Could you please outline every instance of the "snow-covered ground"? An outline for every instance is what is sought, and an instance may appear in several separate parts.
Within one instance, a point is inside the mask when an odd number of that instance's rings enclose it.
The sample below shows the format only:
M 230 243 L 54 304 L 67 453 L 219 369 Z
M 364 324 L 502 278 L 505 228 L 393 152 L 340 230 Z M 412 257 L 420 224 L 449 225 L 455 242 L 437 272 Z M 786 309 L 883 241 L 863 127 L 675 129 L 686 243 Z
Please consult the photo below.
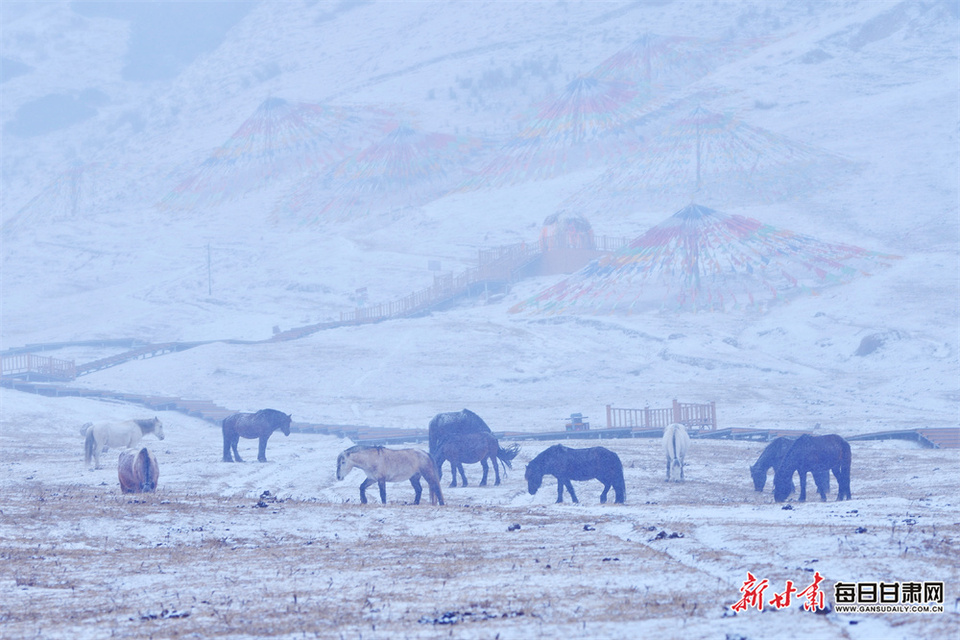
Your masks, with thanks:
M 496 431 L 556 431 L 573 411 L 602 426 L 605 405 L 667 407 L 671 402 L 716 402 L 720 427 L 778 427 L 850 435 L 905 428 L 957 426 L 960 416 L 959 17 L 955 2 L 686 2 L 262 3 L 177 16 L 152 4 L 2 3 L 0 341 L 4 350 L 42 343 L 132 338 L 148 342 L 213 341 L 200 347 L 82 375 L 73 386 L 207 400 L 244 412 L 272 406 L 306 422 L 424 429 L 435 413 L 471 408 Z M 695 441 L 686 485 L 665 485 L 657 441 L 606 441 L 627 467 L 628 505 L 597 505 L 598 484 L 580 484 L 581 506 L 554 506 L 551 485 L 529 497 L 522 468 L 548 442 L 528 442 L 502 487 L 449 489 L 447 507 L 410 506 L 410 486 L 388 487 L 389 505 L 357 505 L 358 472 L 337 483 L 333 460 L 349 441 L 298 434 L 271 438 L 267 464 L 222 465 L 218 429 L 178 413 L 162 413 L 167 440 L 145 439 L 162 465 L 157 495 L 121 497 L 112 461 L 98 472 L 84 469 L 79 429 L 84 422 L 145 417 L 144 408 L 122 403 L 36 396 L 0 388 L 0 547 L 6 604 L 0 610 L 0 637 L 316 635 L 326 637 L 546 637 L 576 632 L 585 637 L 950 637 L 958 634 L 957 452 L 894 442 L 854 442 L 853 502 L 781 506 L 751 489 L 746 469 L 762 448 L 756 443 Z M 543 106 L 646 33 L 695 53 L 672 59 L 677 77 L 697 76 L 687 85 L 658 87 L 652 104 L 665 106 L 664 121 L 702 106 L 839 161 L 841 176 L 785 176 L 756 202 L 701 193 L 710 207 L 823 240 L 895 256 L 871 274 L 760 310 L 608 314 L 509 312 L 564 277 L 546 276 L 516 282 L 504 296 L 470 298 L 427 316 L 322 331 L 291 342 L 257 343 L 282 330 L 339 318 L 365 292 L 370 305 L 393 300 L 433 283 L 432 260 L 449 274 L 474 266 L 479 250 L 538 239 L 544 218 L 595 193 L 604 175 L 634 175 L 637 158 L 591 155 L 569 173 L 544 179 L 488 170 L 523 145 L 510 138 L 543 127 L 542 160 L 564 143 L 564 118 L 545 119 Z M 352 166 L 322 163 L 397 124 L 474 141 L 462 188 L 426 203 L 320 220 L 287 205 L 307 187 L 315 201 Z M 946 581 L 946 614 L 810 616 L 799 609 L 731 612 L 748 570 L 780 590 L 785 579 L 803 586 L 818 569 L 829 591 L 835 581 Z M 587 215 L 596 235 L 637 238 L 690 201 L 610 199 Z M 371 122 L 331 147 L 296 137 L 328 105 Z M 42 353 L 83 363 L 122 351 L 86 344 Z M 628 126 L 619 144 L 656 140 L 657 118 Z M 278 122 L 262 115 L 281 100 L 294 107 Z M 447 612 L 461 613 L 453 627 L 433 623 Z M 386 186 L 400 193 L 410 185 L 394 177 Z M 593 126 L 618 114 L 600 109 Z M 256 507 L 264 490 L 279 499 Z
M 120 404 L 2 392 L 6 425 L 0 438 L 4 572 L 4 637 L 94 638 L 109 633 L 119 637 L 262 636 L 381 637 L 552 638 L 564 633 L 608 639 L 657 634 L 673 637 L 949 638 L 958 631 L 954 586 L 960 577 L 956 562 L 957 452 L 923 449 L 914 443 L 883 441 L 853 442 L 852 501 L 835 502 L 836 480 L 828 502 L 814 500 L 776 505 L 769 491 L 755 493 L 748 470 L 764 443 L 694 440 L 688 456 L 684 483 L 667 483 L 658 439 L 608 440 L 598 443 L 617 452 L 625 466 L 626 505 L 599 504 L 599 482 L 574 483 L 581 503 L 556 505 L 552 478 L 532 497 L 521 474 L 527 462 L 551 442 L 526 441 L 500 486 L 479 487 L 480 465 L 467 465 L 468 488 L 448 488 L 449 472 L 443 477 L 444 506 L 414 505 L 409 483 L 388 484 L 386 506 L 369 490 L 370 504 L 359 505 L 360 470 L 336 481 L 336 455 L 351 443 L 332 436 L 274 435 L 267 446 L 268 463 L 222 463 L 219 429 L 176 412 L 160 412 L 166 439 L 144 438 L 160 462 L 159 488 L 155 494 L 122 495 L 118 488 L 114 451 L 104 455 L 103 469 L 85 470 L 79 426 L 90 415 L 113 420 L 144 414 Z M 790 608 L 732 612 L 748 572 L 769 582 L 768 601 L 791 580 L 802 591 L 819 571 L 826 604 L 832 606 L 835 581 L 945 581 L 945 614 L 812 614 L 796 598 Z M 241 440 L 240 453 L 252 461 L 257 442 Z

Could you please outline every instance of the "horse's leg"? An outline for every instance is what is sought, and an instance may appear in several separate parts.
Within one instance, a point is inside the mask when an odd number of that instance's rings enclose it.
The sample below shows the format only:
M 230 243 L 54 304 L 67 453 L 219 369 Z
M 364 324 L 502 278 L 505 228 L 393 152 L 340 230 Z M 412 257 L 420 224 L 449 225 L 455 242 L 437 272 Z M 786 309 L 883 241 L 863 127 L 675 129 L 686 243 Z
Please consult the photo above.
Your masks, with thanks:
M 565 485 L 570 495 L 572 502 L 578 503 L 578 500 L 571 482 L 568 478 L 565 481 Z
M 498 458 L 495 453 L 491 460 L 495 474 L 495 486 L 499 486 L 501 481 L 499 471 L 499 467 L 500 463 Z
M 465 487 L 469 485 L 465 476 L 464 468 L 462 462 L 458 462 L 456 466 L 460 474 L 462 482 L 462 486 Z
M 558 497 L 556 503 L 563 503 L 563 487 L 564 489 L 563 479 L 558 477 Z
M 666 464 L 666 478 L 665 482 L 669 482 L 670 481 L 670 477 L 672 464 L 672 459 L 669 457 L 667 457 Z
M 829 491 L 829 485 L 830 487 L 829 479 L 830 469 L 824 469 L 815 476 L 816 483 L 818 492 L 821 497 L 821 501 L 826 501 L 826 496 Z
M 685 481 L 684 474 L 684 460 L 683 458 L 679 458 L 680 470 L 680 480 L 681 482 Z
M 452 488 L 457 488 L 457 472 L 456 463 L 452 460 L 449 461 L 451 470 L 452 480 L 449 486 Z
M 600 503 L 603 504 L 606 502 L 608 492 L 612 485 L 612 483 L 604 482 L 604 488 L 601 494 L 600 499 Z
M 225 431 L 223 434 L 223 462 L 233 462 L 233 459 L 231 455 L 231 440 L 229 435 Z
M 415 499 L 414 504 L 419 506 L 420 502 L 422 493 L 422 486 L 420 482 L 421 474 L 417 473 L 410 478 L 410 482 L 414 489 L 415 493 Z
M 385 490 L 386 483 L 385 479 L 378 480 L 378 485 L 382 504 L 386 504 L 386 488 Z
M 259 437 L 258 461 L 263 463 L 267 462 L 265 452 L 269 435 Z
M 806 495 L 805 488 L 806 490 L 807 471 L 800 471 L 800 482 L 801 488 L 800 490 L 799 501 L 804 502 L 806 499 Z
M 484 456 L 480 461 L 483 471 L 482 479 L 479 486 L 486 486 L 487 482 L 488 474 L 488 465 L 487 460 Z M 499 481 L 496 483 L 499 484 Z
M 839 488 L 838 489 L 838 500 L 851 499 L 849 469 L 847 469 L 845 473 L 842 465 L 837 469 L 840 471 L 839 475 L 835 469 L 834 474 L 836 476 Z
M 367 478 L 360 484 L 360 495 L 362 504 L 367 504 L 367 498 L 365 492 L 368 487 L 375 482 L 372 478 Z
M 243 461 L 239 454 L 238 449 L 238 444 L 240 437 L 238 433 L 236 433 L 231 436 L 231 445 L 234 455 L 235 460 L 238 462 L 243 462 Z

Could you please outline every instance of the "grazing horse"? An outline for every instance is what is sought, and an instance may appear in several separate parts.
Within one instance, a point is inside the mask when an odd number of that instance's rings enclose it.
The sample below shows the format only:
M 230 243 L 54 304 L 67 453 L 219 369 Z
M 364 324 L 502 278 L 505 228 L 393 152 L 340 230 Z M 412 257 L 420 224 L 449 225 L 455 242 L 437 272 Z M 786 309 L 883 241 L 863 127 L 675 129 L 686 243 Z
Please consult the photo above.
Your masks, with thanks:
M 812 474 L 822 501 L 826 501 L 826 493 L 829 489 L 829 472 L 832 471 L 838 482 L 838 500 L 851 499 L 850 483 L 851 467 L 851 450 L 848 442 L 838 435 L 813 436 L 806 434 L 799 437 L 789 449 L 776 469 L 774 479 L 774 498 L 776 502 L 783 502 L 794 489 L 792 478 L 795 472 L 799 472 L 801 484 L 799 501 L 806 501 L 806 475 L 809 471 Z
M 118 474 L 121 487 L 123 493 L 132 493 L 153 492 L 156 488 L 159 475 L 158 463 L 153 453 L 145 447 L 139 450 L 135 449 L 128 449 L 121 452 L 118 461 Z
M 750 472 L 755 488 L 756 492 L 762 492 L 766 482 L 768 470 L 773 467 L 775 473 L 783 458 L 796 439 L 784 437 L 778 437 L 768 444 L 760 455 L 757 460 L 750 468 Z
M 117 423 L 101 423 L 90 426 L 87 430 L 84 442 L 85 464 L 89 466 L 92 458 L 95 468 L 100 469 L 100 453 L 106 447 L 136 448 L 144 435 L 152 433 L 160 440 L 164 439 L 163 425 L 156 417 L 152 419 L 142 419 L 130 420 Z
M 430 422 L 428 429 L 429 452 L 431 456 L 436 457 L 440 447 L 447 438 L 470 433 L 491 433 L 489 426 L 476 414 L 466 409 L 459 412 L 438 413 Z
M 544 475 L 553 475 L 558 480 L 558 494 L 557 503 L 563 503 L 563 490 L 565 486 L 574 504 L 578 501 L 570 480 L 582 481 L 596 478 L 605 485 L 599 500 L 605 504 L 609 489 L 613 487 L 615 491 L 615 503 L 625 503 L 625 487 L 622 464 L 617 454 L 603 447 L 596 447 L 584 449 L 572 449 L 558 444 L 548 448 L 536 456 L 527 466 L 525 473 L 529 494 L 534 495 L 540 487 Z
M 420 480 L 421 476 L 427 481 L 432 504 L 444 505 L 437 468 L 431 456 L 420 449 L 388 449 L 381 446 L 373 446 L 357 445 L 344 451 L 338 456 L 336 476 L 338 480 L 343 480 L 354 467 L 360 468 L 367 476 L 360 486 L 361 503 L 367 504 L 366 490 L 372 483 L 377 483 L 382 503 L 386 505 L 386 494 L 385 483 L 409 480 L 415 491 L 415 504 L 419 504 L 422 492 Z
M 505 449 L 500 447 L 496 438 L 491 433 L 470 433 L 448 438 L 440 446 L 438 452 L 434 457 L 436 462 L 438 473 L 438 478 L 442 478 L 442 465 L 445 460 L 450 462 L 452 477 L 451 487 L 457 487 L 457 472 L 459 471 L 464 488 L 468 485 L 463 468 L 463 463 L 481 463 L 483 470 L 483 476 L 479 486 L 487 486 L 488 470 L 487 458 L 492 462 L 495 474 L 495 486 L 500 485 L 500 462 L 512 469 L 512 461 L 519 452 L 520 448 L 516 443 Z
M 684 481 L 684 462 L 690 439 L 685 427 L 679 423 L 674 423 L 666 426 L 662 440 L 663 446 L 666 456 L 666 481 L 670 482 L 671 470 L 678 467 L 680 472 L 679 481 Z
M 285 436 L 289 436 L 290 430 L 291 416 L 273 409 L 263 409 L 254 413 L 237 413 L 223 419 L 222 424 L 223 446 L 223 462 L 232 462 L 234 458 L 238 463 L 243 461 L 238 452 L 237 447 L 240 437 L 251 439 L 259 438 L 258 462 L 266 462 L 265 452 L 268 439 L 276 429 L 280 429 Z M 233 453 L 231 458 L 231 448 Z

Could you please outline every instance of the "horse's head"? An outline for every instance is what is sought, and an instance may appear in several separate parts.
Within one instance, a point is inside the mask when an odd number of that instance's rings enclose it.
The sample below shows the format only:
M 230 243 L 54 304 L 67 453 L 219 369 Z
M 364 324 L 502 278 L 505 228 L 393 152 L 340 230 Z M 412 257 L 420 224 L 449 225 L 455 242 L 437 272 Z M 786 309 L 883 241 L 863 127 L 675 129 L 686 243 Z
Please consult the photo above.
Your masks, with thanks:
M 538 490 L 542 484 L 543 474 L 536 469 L 532 468 L 532 465 L 528 464 L 525 471 L 525 476 L 528 486 L 528 491 L 530 495 L 534 495 Z
M 156 417 L 152 420 L 153 426 L 153 432 L 159 440 L 164 440 L 163 426 L 160 420 Z
M 283 416 L 280 420 L 280 428 L 282 432 L 285 436 L 289 436 L 290 432 L 290 428 L 292 419 L 292 414 L 280 414 Z
M 352 461 L 342 452 L 337 459 L 336 479 L 339 481 L 343 480 L 353 467 Z
M 776 502 L 783 502 L 788 496 L 792 494 L 795 488 L 793 482 L 791 473 L 791 477 L 779 477 L 775 475 L 774 480 L 774 490 L 773 494 Z
M 754 485 L 757 492 L 762 492 L 765 485 L 768 470 L 759 468 L 757 465 L 751 465 L 750 470 Z

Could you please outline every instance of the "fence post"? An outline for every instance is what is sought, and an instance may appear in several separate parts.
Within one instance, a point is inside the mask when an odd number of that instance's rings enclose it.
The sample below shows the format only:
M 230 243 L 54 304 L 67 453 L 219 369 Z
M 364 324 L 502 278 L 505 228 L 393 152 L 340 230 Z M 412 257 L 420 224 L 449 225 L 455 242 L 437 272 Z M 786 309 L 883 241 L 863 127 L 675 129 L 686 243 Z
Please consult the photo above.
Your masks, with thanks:
M 612 428 L 611 415 L 612 414 L 611 405 L 607 404 L 606 407 L 606 418 L 607 428 Z
M 716 431 L 717 427 L 716 410 L 716 405 L 715 401 L 711 401 L 710 404 L 711 422 L 712 426 L 712 430 Z
M 680 405 L 676 399 L 673 400 L 673 423 L 681 423 L 682 417 Z

